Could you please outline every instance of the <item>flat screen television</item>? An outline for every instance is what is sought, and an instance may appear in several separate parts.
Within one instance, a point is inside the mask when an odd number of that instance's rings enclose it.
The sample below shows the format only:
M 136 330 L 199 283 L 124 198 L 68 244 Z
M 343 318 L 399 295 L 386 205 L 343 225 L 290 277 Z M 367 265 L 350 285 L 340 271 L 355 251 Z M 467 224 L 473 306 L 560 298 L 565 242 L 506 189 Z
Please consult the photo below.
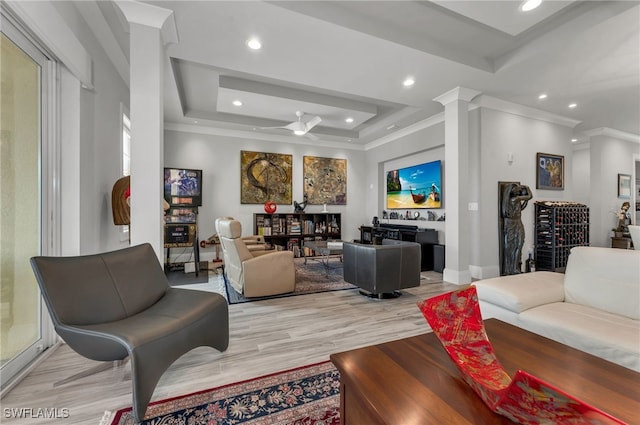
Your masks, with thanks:
M 178 168 L 164 168 L 164 198 L 171 207 L 184 206 L 189 206 L 194 207 L 202 205 L 202 170 Z
M 442 207 L 442 162 L 439 160 L 404 168 L 393 170 L 387 172 L 386 209 L 436 209 Z

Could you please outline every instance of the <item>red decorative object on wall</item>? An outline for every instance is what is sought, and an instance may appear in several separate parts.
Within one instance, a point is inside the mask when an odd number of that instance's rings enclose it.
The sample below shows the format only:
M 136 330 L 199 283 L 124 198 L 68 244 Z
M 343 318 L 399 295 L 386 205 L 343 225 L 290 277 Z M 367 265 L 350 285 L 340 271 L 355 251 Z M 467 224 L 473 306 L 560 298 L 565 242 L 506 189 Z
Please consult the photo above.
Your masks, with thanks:
M 265 212 L 269 214 L 272 214 L 276 212 L 277 206 L 275 202 L 271 201 L 267 201 L 266 203 L 265 201 L 264 208 Z
M 418 306 L 437 337 L 465 380 L 491 410 L 521 424 L 532 425 L 543 424 L 570 425 L 587 425 L 626 424 L 608 414 L 519 369 L 512 380 L 499 361 L 486 334 L 480 310 L 475 285 L 465 289 L 451 292 L 419 302 Z

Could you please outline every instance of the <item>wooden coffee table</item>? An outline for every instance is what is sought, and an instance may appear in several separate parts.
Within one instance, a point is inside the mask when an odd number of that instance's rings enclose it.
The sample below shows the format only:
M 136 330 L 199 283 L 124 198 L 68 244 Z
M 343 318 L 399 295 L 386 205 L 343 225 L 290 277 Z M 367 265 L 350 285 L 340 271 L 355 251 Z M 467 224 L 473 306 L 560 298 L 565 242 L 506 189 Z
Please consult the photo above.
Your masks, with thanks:
M 414 425 L 514 424 L 510 420 L 491 411 L 465 382 L 433 333 L 429 333 L 395 341 L 331 355 L 330 358 L 341 374 L 341 425 L 363 424 Z M 578 398 L 630 424 L 640 423 L 640 374 L 628 369 L 495 319 L 487 319 L 485 323 L 486 330 L 497 356 L 509 374 L 513 376 L 517 369 L 523 369 Z

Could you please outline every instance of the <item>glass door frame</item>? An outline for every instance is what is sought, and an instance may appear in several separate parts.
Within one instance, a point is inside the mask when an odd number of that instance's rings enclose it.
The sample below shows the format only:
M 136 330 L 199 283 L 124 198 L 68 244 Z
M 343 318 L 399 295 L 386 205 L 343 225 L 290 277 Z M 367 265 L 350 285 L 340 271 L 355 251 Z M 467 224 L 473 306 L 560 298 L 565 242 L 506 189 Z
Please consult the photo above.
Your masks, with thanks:
M 0 10 L 2 22 L 2 33 L 36 62 L 40 67 L 40 111 L 39 156 L 38 161 L 40 189 L 39 233 L 40 255 L 60 255 L 60 221 L 59 152 L 58 121 L 57 116 L 59 109 L 59 87 L 57 83 L 58 65 L 40 44 L 32 38 L 28 34 L 5 6 L 1 3 Z M 2 366 L 1 395 L 7 392 L 36 365 L 35 359 L 41 358 L 46 349 L 52 347 L 59 339 L 56 334 L 42 298 L 39 299 L 40 338 L 27 347 L 23 352 Z

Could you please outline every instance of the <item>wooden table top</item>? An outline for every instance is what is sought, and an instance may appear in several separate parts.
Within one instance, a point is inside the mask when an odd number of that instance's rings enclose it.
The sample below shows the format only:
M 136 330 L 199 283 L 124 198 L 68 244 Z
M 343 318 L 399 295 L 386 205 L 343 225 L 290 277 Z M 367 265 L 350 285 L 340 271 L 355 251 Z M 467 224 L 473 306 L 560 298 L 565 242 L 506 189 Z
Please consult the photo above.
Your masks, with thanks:
M 444 424 L 514 424 L 508 419 L 492 412 L 462 379 L 458 371 L 433 333 L 429 333 L 395 341 L 331 355 L 331 360 L 340 372 L 342 381 L 348 390 L 358 392 L 382 423 L 407 425 Z M 484 325 L 497 357 L 512 378 L 518 369 L 523 369 L 576 397 L 630 424 L 640 424 L 640 373 L 628 369 L 495 319 L 487 319 Z

